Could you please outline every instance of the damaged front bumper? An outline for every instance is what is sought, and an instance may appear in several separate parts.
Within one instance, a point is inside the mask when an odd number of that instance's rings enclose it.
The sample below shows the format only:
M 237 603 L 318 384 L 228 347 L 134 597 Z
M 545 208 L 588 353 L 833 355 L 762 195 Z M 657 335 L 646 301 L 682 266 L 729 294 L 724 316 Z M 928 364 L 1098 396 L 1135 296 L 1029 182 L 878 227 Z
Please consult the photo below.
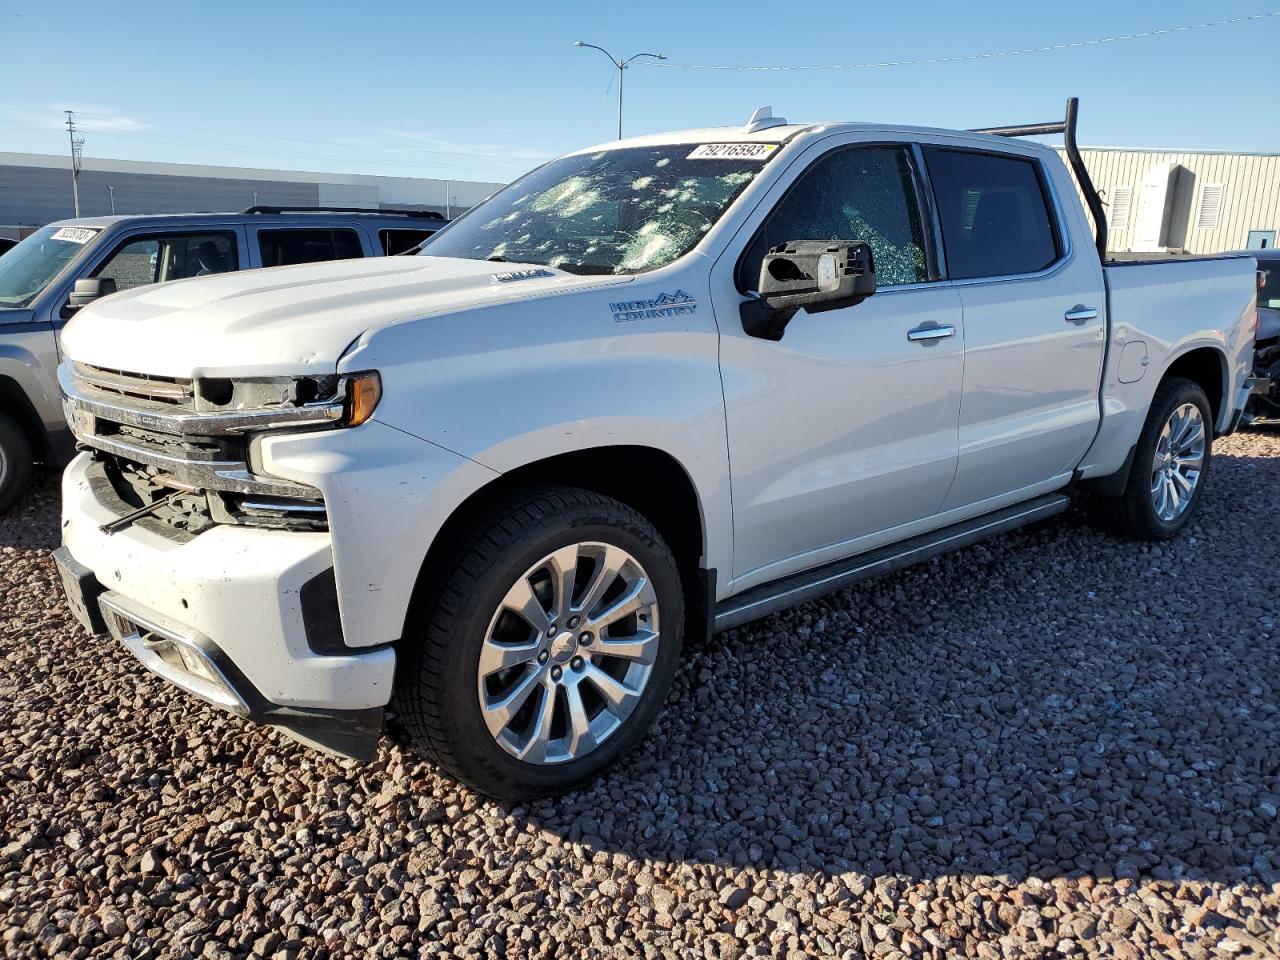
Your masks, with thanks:
M 340 630 L 333 587 L 333 561 L 330 534 L 219 525 L 191 539 L 178 539 L 140 523 L 110 533 L 103 530 L 118 514 L 102 498 L 102 482 L 94 483 L 95 462 L 84 453 L 70 464 L 63 478 L 63 547 L 56 556 L 73 611 L 91 633 L 110 633 L 152 671 L 185 690 L 241 717 L 278 726 L 306 743 L 345 756 L 368 760 L 374 754 L 393 680 L 396 656 L 390 647 L 349 651 L 333 641 L 332 633 Z

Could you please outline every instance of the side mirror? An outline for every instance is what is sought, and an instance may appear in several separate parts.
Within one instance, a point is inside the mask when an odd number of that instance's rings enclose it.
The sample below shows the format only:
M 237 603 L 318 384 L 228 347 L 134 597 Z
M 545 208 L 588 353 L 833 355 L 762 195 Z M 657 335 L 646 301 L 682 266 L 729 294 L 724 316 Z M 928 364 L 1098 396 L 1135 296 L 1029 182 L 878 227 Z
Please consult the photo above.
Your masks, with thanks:
M 93 277 L 80 279 L 76 281 L 68 302 L 63 311 L 64 315 L 74 312 L 94 301 L 117 291 L 117 284 L 114 278 Z
M 740 311 L 744 329 L 749 335 L 776 341 L 781 339 L 787 325 L 799 309 L 814 313 L 856 305 L 876 292 L 876 279 L 873 253 L 869 245 L 862 241 L 804 241 L 788 241 L 772 248 L 763 259 L 756 297 L 741 304 Z

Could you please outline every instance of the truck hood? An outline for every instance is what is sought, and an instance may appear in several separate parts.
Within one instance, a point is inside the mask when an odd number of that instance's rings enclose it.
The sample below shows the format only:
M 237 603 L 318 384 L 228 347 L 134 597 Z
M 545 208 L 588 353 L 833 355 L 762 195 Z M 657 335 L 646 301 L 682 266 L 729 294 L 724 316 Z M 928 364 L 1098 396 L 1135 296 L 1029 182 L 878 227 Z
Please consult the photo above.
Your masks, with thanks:
M 555 295 L 629 282 L 626 276 L 582 276 L 535 265 L 421 256 L 375 258 L 243 271 L 138 288 L 109 296 L 82 309 L 62 332 L 63 356 L 101 367 L 160 376 L 264 376 L 333 372 L 340 357 L 361 334 L 382 327 L 501 302 Z

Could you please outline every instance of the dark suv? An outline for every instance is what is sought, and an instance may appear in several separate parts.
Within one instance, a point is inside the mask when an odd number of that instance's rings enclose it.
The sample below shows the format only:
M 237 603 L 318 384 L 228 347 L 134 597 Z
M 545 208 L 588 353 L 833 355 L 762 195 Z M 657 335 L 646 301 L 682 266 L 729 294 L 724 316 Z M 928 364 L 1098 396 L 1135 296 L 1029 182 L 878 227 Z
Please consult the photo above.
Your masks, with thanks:
M 419 246 L 446 222 L 439 214 L 425 211 L 336 208 L 289 208 L 256 206 L 240 213 L 94 217 L 60 221 L 39 229 L 0 257 L 0 511 L 6 510 L 24 492 L 36 462 L 60 468 L 73 453 L 73 442 L 63 416 L 55 372 L 59 361 L 58 332 L 76 310 L 100 296 L 138 286 L 247 269 L 396 254 Z

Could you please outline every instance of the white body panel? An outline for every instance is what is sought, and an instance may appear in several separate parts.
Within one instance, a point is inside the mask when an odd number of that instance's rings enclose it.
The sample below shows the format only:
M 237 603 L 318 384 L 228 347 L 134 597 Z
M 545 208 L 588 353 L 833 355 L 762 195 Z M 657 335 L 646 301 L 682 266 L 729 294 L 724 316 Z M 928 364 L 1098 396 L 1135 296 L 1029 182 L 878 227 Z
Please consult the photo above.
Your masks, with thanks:
M 1082 478 L 1107 476 L 1119 469 L 1141 430 L 1149 405 L 1164 373 L 1182 356 L 1200 348 L 1211 349 L 1220 357 L 1225 388 L 1218 411 L 1217 431 L 1226 431 L 1247 400 L 1249 377 L 1253 362 L 1256 290 L 1242 280 L 1253 268 L 1252 261 L 1236 257 L 1187 262 L 1167 261 L 1107 267 L 1106 271 L 1112 319 L 1111 338 L 1101 392 L 1103 403 L 1102 419 L 1098 435 L 1078 468 Z M 1120 375 L 1126 344 L 1141 341 L 1144 377 L 1128 383 Z
M 181 282 L 108 298 L 85 309 L 63 334 L 67 358 L 97 366 L 162 376 L 256 376 L 377 370 L 384 392 L 372 423 L 355 429 L 265 436 L 254 442 L 255 470 L 318 488 L 328 509 L 330 534 L 214 529 L 179 547 L 138 530 L 102 535 L 103 510 L 86 495 L 77 467 L 66 474 L 64 509 L 68 547 L 110 588 L 209 635 L 281 703 L 351 708 L 387 702 L 394 657 L 391 648 L 349 657 L 316 657 L 301 647 L 290 588 L 333 564 L 344 636 L 353 649 L 399 640 L 418 571 L 441 526 L 469 497 L 506 472 L 559 454 L 612 446 L 649 448 L 675 460 L 691 482 L 701 515 L 702 567 L 717 571 L 716 598 L 1060 488 L 1075 475 L 1103 476 L 1120 469 L 1142 426 L 1152 394 L 1169 364 L 1192 349 L 1207 347 L 1221 355 L 1225 384 L 1217 427 L 1227 429 L 1242 406 L 1252 347 L 1252 265 L 1239 259 L 1110 269 L 1111 301 L 1067 170 L 1049 148 L 970 134 L 868 125 L 770 128 L 748 136 L 723 129 L 625 141 L 620 145 L 753 139 L 784 144 L 693 251 L 665 267 L 636 277 L 549 275 L 507 283 L 496 276 L 521 266 L 422 256 L 270 269 Z M 862 142 L 966 145 L 1036 158 L 1052 184 L 1066 240 L 1065 259 L 1043 275 L 996 282 L 938 281 L 887 289 L 856 307 L 796 317 L 781 343 L 752 339 L 741 328 L 733 267 L 756 225 L 811 159 L 832 146 Z M 691 309 L 620 321 L 614 305 L 674 292 L 690 295 Z M 923 345 L 906 340 L 907 329 L 928 321 L 955 325 L 956 337 Z M 1077 304 L 1097 308 L 1099 317 L 1078 327 L 1063 318 Z M 1124 359 L 1124 344 L 1143 342 L 1143 357 Z
M 297 592 L 306 581 L 332 566 L 329 534 L 283 532 L 219 527 L 183 545 L 136 526 L 108 535 L 98 529 L 114 516 L 97 502 L 84 475 L 89 455 L 81 453 L 66 469 L 63 479 L 63 542 L 79 562 L 92 569 L 102 584 L 174 622 L 185 625 L 215 640 L 265 698 L 281 706 L 336 709 L 360 709 L 385 704 L 390 694 L 396 656 L 390 648 L 350 657 L 318 657 L 308 650 Z

